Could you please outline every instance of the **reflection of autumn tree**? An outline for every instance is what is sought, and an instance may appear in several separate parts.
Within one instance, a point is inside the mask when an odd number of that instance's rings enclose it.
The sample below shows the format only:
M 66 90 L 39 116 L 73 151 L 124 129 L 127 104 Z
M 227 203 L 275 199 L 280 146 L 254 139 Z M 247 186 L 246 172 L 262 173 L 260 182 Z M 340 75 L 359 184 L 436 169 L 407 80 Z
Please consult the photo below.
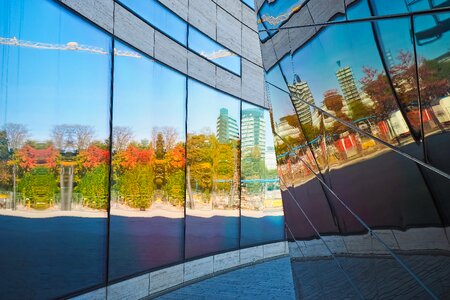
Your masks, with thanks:
M 106 209 L 107 204 L 108 186 L 108 172 L 109 152 L 106 145 L 90 145 L 86 150 L 82 150 L 78 153 L 75 169 L 75 185 L 76 183 L 75 191 L 82 194 L 87 206 L 98 209 Z
M 342 110 L 344 106 L 344 101 L 343 97 L 339 94 L 337 90 L 329 90 L 324 93 L 324 98 L 323 102 L 326 108 L 334 112 L 336 117 L 342 120 L 347 121 L 351 121 L 348 117 Z M 344 132 L 348 130 L 346 126 L 340 122 L 334 121 L 331 129 L 333 133 L 339 134 Z
M 216 137 L 211 134 L 200 134 L 198 135 L 189 135 L 187 147 L 189 151 L 188 160 L 189 172 L 190 178 L 188 178 L 188 192 L 191 201 L 192 199 L 192 191 L 201 192 L 205 201 L 209 201 L 212 191 L 223 192 L 230 195 L 229 202 L 230 206 L 239 181 L 238 166 L 239 148 L 238 141 L 232 140 L 225 143 L 219 143 Z
M 380 121 L 388 119 L 392 112 L 399 110 L 391 90 L 385 73 L 379 71 L 368 67 L 364 67 L 363 71 L 365 75 L 360 81 L 366 94 L 374 101 L 375 105 L 374 109 L 375 117 Z
M 12 183 L 12 172 L 11 168 L 8 164 L 8 160 L 10 157 L 10 155 L 8 147 L 8 142 L 6 136 L 6 131 L 2 130 L 4 131 L 0 131 L 0 190 L 5 189 L 7 189 Z
M 36 208 L 47 208 L 54 196 L 58 189 L 56 184 L 57 180 L 55 173 L 50 169 L 46 167 L 36 167 L 31 170 L 23 175 L 18 184 L 18 190 L 27 201 Z
M 418 106 L 416 75 L 416 68 L 413 55 L 409 52 L 399 51 L 397 58 L 398 63 L 390 68 L 389 73 L 402 107 L 411 122 L 417 125 L 419 121 L 417 112 Z M 449 93 L 449 85 L 450 63 L 441 63 L 436 60 L 430 60 L 420 59 L 418 70 L 422 105 L 426 108 L 436 104 L 435 102 Z M 385 120 L 389 118 L 390 114 L 398 109 L 396 102 L 388 83 L 386 74 L 371 68 L 363 68 L 364 76 L 361 81 L 364 90 L 375 102 L 375 110 L 376 114 L 380 119 Z M 430 110 L 434 120 L 438 125 L 439 122 L 433 111 L 434 110 Z
M 164 188 L 168 196 L 170 202 L 175 205 L 182 205 L 185 194 L 184 188 L 185 184 L 185 175 L 184 168 L 186 159 L 185 158 L 185 149 L 183 144 L 179 143 L 174 147 L 167 152 L 165 157 L 168 164 L 167 173 L 167 180 L 166 184 Z
M 17 175 L 19 177 L 17 189 L 21 193 L 23 198 L 27 200 L 29 204 L 36 208 L 47 208 L 58 189 L 56 171 L 59 153 L 53 146 L 46 144 L 36 144 L 29 142 L 14 153 L 11 163 L 18 166 Z
M 123 151 L 117 152 L 114 158 L 113 163 L 115 170 L 115 175 L 116 187 L 119 192 L 125 199 L 125 203 L 131 207 L 143 209 L 148 208 L 151 203 L 151 199 L 154 188 L 153 187 L 154 174 L 152 164 L 154 160 L 154 151 L 149 148 L 140 148 L 131 144 Z
M 157 189 L 161 189 L 161 187 L 165 184 L 166 180 L 166 167 L 165 156 L 166 152 L 164 144 L 164 139 L 162 133 L 157 133 L 157 138 L 155 144 L 155 153 L 154 168 L 155 176 L 154 181 Z
M 258 146 L 254 146 L 248 153 L 242 157 L 242 163 L 241 167 L 242 179 L 248 180 L 251 179 L 260 179 L 265 178 L 266 172 L 265 167 L 265 163 L 262 156 L 260 148 Z M 260 192 L 261 183 L 246 183 L 246 190 L 251 193 L 256 193 Z
M 107 205 L 108 187 L 108 166 L 105 164 L 101 164 L 97 166 L 89 169 L 88 169 L 77 185 L 76 190 L 82 194 L 85 200 L 84 204 L 92 208 L 99 209 L 106 209 Z
M 188 135 L 187 144 L 187 149 L 189 149 L 187 160 L 187 163 L 189 167 L 190 178 L 187 178 L 189 187 L 187 188 L 191 191 L 194 188 L 201 191 L 208 201 L 212 189 L 213 171 L 212 167 L 213 163 L 211 154 L 213 149 L 213 144 L 216 138 L 212 135 L 199 134 L 201 135 Z M 192 195 L 189 195 L 191 200 L 192 202 Z

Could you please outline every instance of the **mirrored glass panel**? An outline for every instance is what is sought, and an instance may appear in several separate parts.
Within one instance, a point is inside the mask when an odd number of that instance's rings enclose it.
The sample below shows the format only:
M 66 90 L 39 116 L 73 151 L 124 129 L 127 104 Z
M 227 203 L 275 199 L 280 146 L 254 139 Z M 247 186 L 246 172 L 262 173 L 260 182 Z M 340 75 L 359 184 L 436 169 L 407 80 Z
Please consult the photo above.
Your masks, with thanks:
M 284 240 L 284 223 L 282 202 L 278 176 L 273 136 L 271 127 L 269 111 L 259 107 L 246 103 L 242 103 L 241 120 L 241 239 L 241 247 Z
M 121 0 L 116 2 L 121 3 L 147 21 L 153 26 L 159 30 L 165 33 L 171 38 L 185 46 L 187 45 L 187 23 L 163 5 L 157 0 Z
M 448 46 L 450 43 L 450 28 L 442 25 L 435 25 L 437 20 L 439 24 L 443 24 L 450 19 L 450 13 L 443 13 L 432 15 L 422 15 L 414 17 L 414 23 L 418 65 L 418 69 L 422 114 L 423 129 L 425 134 L 426 156 L 428 162 L 448 174 L 450 174 L 450 162 L 448 153 L 450 148 L 450 58 L 450 54 Z M 450 190 L 450 179 L 424 169 L 428 183 L 434 194 L 440 209 L 445 225 L 450 225 L 450 204 L 449 200 Z M 424 39 L 426 33 L 432 33 L 433 38 L 429 35 Z
M 294 107 L 288 93 L 270 85 L 268 87 L 269 98 L 272 108 L 273 127 L 276 144 L 276 152 L 280 176 L 280 178 L 287 190 L 283 190 L 283 198 L 293 196 L 296 201 L 284 201 L 284 207 L 286 222 L 291 224 L 294 236 L 298 238 L 307 239 L 315 234 L 309 230 L 305 230 L 310 226 L 303 226 L 309 221 L 297 213 L 299 202 L 306 214 L 314 217 L 315 224 L 319 233 L 335 233 L 339 232 L 335 218 L 334 206 L 327 197 L 321 183 L 317 180 L 316 176 L 321 176 L 317 166 L 316 160 L 306 140 L 302 130 Z
M 339 123 L 335 123 L 335 117 L 364 131 L 368 134 L 400 149 L 405 152 L 423 160 L 422 146 L 418 143 L 420 136 L 420 122 L 414 73 L 414 54 L 407 34 L 409 26 L 404 19 L 386 21 L 340 24 L 317 28 L 318 34 L 300 48 L 292 48 L 291 65 L 285 64 L 281 65 L 284 74 L 302 123 L 309 128 L 310 135 L 309 142 L 321 130 L 333 130 L 336 138 L 344 133 Z M 320 123 L 319 110 L 325 111 L 324 124 Z M 397 34 L 387 28 L 398 28 Z M 296 29 L 291 29 L 290 35 L 295 36 Z M 386 72 L 385 67 L 388 62 L 392 65 Z M 351 37 L 360 35 L 358 42 Z M 383 31 L 376 31 L 379 27 Z
M 395 1 L 373 0 L 363 0 L 365 1 L 369 1 L 369 3 L 373 8 L 373 15 L 378 16 L 397 14 L 424 11 L 435 9 L 440 9 L 450 7 L 449 1 L 445 0 L 409 0 L 401 1 L 397 0 Z
M 189 258 L 239 248 L 239 227 L 240 155 L 239 151 L 240 137 L 240 101 L 193 80 L 189 80 L 188 87 L 188 120 L 187 153 L 186 204 L 186 257 Z
M 242 74 L 241 73 L 241 57 L 226 48 L 213 40 L 198 30 L 191 26 L 189 26 L 189 40 L 188 42 L 189 48 L 201 56 L 222 67 L 238 75 Z
M 183 259 L 184 243 L 185 129 L 186 77 L 167 68 L 116 41 L 115 46 L 113 140 L 113 181 L 111 202 L 110 241 L 110 279 L 116 279 L 123 276 L 177 262 Z
M 104 283 L 105 278 L 107 213 L 108 199 L 110 94 L 111 38 L 85 21 L 70 13 L 53 1 L 2 1 L 0 3 L 0 239 L 0 283 L 1 297 L 8 299 L 43 299 L 58 298 L 70 293 Z
M 254 0 L 242 0 L 242 2 L 246 4 L 248 6 L 253 9 L 255 9 L 255 5 Z

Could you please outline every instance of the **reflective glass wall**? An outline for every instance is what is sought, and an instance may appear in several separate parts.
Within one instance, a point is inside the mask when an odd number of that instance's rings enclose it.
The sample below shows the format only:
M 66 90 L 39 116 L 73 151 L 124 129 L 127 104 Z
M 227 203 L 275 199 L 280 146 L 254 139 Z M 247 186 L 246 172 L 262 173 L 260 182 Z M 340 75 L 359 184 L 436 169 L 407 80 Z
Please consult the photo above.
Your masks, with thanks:
M 284 220 L 268 110 L 242 101 L 179 73 L 106 33 L 54 1 L 12 1 L 0 0 L 0 292 L 0 299 L 45 299 L 67 297 L 185 261 L 237 249 L 284 240 Z M 154 25 L 163 28 L 176 39 L 178 32 L 175 19 L 160 14 Z M 136 11 L 154 5 L 156 11 L 162 7 L 156 0 L 146 4 L 123 0 L 130 5 L 136 5 Z
M 259 6 L 258 20 L 267 84 L 267 97 L 272 106 L 276 152 L 286 218 L 287 233 L 294 258 L 302 258 L 293 264 L 301 296 L 308 298 L 326 297 L 337 294 L 343 297 L 380 297 L 380 293 L 388 297 L 446 297 L 448 293 L 449 242 L 450 148 L 448 101 L 450 95 L 449 30 L 450 4 L 446 1 L 335 1 L 311 0 L 299 1 L 265 2 Z M 312 273 L 317 267 L 329 275 L 325 276 Z M 322 280 L 334 283 L 320 288 Z M 378 270 L 372 275 L 367 270 Z

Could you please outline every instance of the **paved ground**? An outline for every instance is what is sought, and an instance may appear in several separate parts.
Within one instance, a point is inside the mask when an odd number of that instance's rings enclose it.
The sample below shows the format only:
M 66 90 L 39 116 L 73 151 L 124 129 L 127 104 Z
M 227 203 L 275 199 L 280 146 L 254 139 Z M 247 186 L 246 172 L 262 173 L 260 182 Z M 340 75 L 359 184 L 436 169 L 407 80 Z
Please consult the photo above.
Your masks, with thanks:
M 331 259 L 322 259 L 293 262 L 294 282 L 301 299 L 356 299 L 360 298 L 369 299 L 432 299 L 395 260 L 390 257 L 337 257 L 337 262 L 342 266 L 343 270 Z M 402 259 L 411 269 L 433 292 L 440 299 L 450 299 L 450 267 L 450 257 L 441 255 L 401 255 Z
M 157 299 L 161 300 L 200 299 L 281 299 L 286 300 L 295 299 L 295 294 L 291 268 L 291 263 L 289 258 L 281 258 L 241 269 L 220 275 L 191 285 L 162 296 Z

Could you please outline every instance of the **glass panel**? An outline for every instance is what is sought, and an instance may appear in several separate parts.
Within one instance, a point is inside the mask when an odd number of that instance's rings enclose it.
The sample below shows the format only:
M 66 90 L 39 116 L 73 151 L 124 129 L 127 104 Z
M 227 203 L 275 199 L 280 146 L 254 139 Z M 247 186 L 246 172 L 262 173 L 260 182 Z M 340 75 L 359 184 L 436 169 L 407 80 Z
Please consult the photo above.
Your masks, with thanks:
M 110 241 L 110 279 L 116 279 L 123 276 L 177 262 L 183 259 L 184 235 L 185 130 L 186 77 L 161 65 L 116 41 L 114 82 L 113 173 L 114 182 L 111 202 Z
M 190 258 L 238 248 L 239 242 L 239 186 L 240 176 L 239 172 L 240 156 L 239 152 L 240 134 L 240 101 L 197 82 L 189 79 L 188 88 L 188 128 L 187 151 L 187 181 L 186 228 L 186 257 Z
M 261 7 L 258 13 L 258 19 L 257 21 L 259 30 L 267 30 L 267 32 L 263 32 L 262 36 L 260 31 L 260 37 L 261 41 L 265 41 L 277 33 L 277 29 L 279 28 L 290 19 L 292 15 L 293 15 L 301 10 L 306 0 L 286 0 L 277 2 L 273 1 L 265 1 Z
M 423 159 L 422 146 L 416 143 L 410 129 L 414 129 L 415 136 L 420 135 L 420 122 L 417 118 L 417 97 L 414 99 L 414 81 L 410 74 L 414 67 L 413 56 L 411 52 L 406 53 L 396 41 L 396 35 L 393 33 L 382 35 L 386 43 L 403 58 L 402 53 L 410 59 L 404 65 L 405 72 L 395 74 L 399 76 L 394 83 L 398 83 L 393 90 L 390 85 L 380 57 L 383 53 L 377 46 L 371 22 L 340 24 L 321 29 L 319 34 L 300 48 L 293 49 L 291 65 L 285 64 L 281 65 L 283 73 L 290 84 L 289 89 L 295 95 L 293 99 L 303 115 L 304 123 L 312 124 L 311 131 L 316 133 L 321 125 L 327 130 L 333 130 L 336 138 L 345 133 L 344 129 L 336 122 L 333 116 L 352 124 L 371 135 L 397 147 L 407 153 Z M 408 31 L 403 28 L 403 20 L 400 21 L 398 42 L 407 41 L 403 48 L 411 50 L 404 33 Z M 314 111 L 320 108 L 328 113 L 322 125 L 319 119 L 320 114 Z M 395 98 L 394 91 L 401 96 L 399 100 L 404 99 L 403 110 L 400 110 Z M 397 65 L 401 65 L 401 60 L 394 59 L 392 66 L 393 70 L 398 70 Z M 383 24 L 394 28 L 397 24 L 392 19 Z M 411 83 L 406 90 L 404 82 L 411 78 Z M 308 112 L 305 107 L 308 103 L 314 106 Z M 361 36 L 360 41 L 353 40 L 353 36 Z M 295 36 L 295 29 L 291 29 L 291 35 Z M 400 94 L 404 89 L 410 93 Z M 402 74 L 405 80 L 400 80 Z
M 284 239 L 284 222 L 281 195 L 280 191 L 273 137 L 271 130 L 270 116 L 269 111 L 243 102 L 241 116 L 241 130 L 242 134 L 241 141 L 241 247 L 272 242 L 279 241 Z
M 2 298 L 41 299 L 57 298 L 72 292 L 104 283 L 105 269 L 109 160 L 109 126 L 111 51 L 111 39 L 106 34 L 65 10 L 53 1 L 13 1 L 1 0 L 0 5 L 0 108 L 0 251 L 0 288 Z
M 153 26 L 165 33 L 178 42 L 185 46 L 187 45 L 187 23 L 156 0 L 121 0 L 116 2 L 121 3 L 133 11 L 147 21 Z
M 250 7 L 250 8 L 255 9 L 255 5 L 254 0 L 243 0 L 241 1 Z
M 339 230 L 335 221 L 334 208 L 325 194 L 320 182 L 316 179 L 316 175 L 320 177 L 315 159 L 307 143 L 302 131 L 296 114 L 288 93 L 269 85 L 268 92 L 273 114 L 274 132 L 277 141 L 276 150 L 278 163 L 281 173 L 280 177 L 285 185 L 291 191 L 283 191 L 283 199 L 289 195 L 293 195 L 303 206 L 305 213 L 313 216 L 317 229 L 321 233 L 337 233 Z M 295 214 L 296 207 L 296 203 L 292 201 L 286 202 L 284 202 L 285 216 L 286 220 L 292 227 L 294 235 L 298 238 L 309 238 L 313 232 L 304 231 L 309 227 L 301 225 L 307 220 Z M 290 178 L 290 182 L 284 182 L 285 178 Z
M 413 12 L 449 7 L 450 5 L 449 0 L 417 0 L 393 1 L 375 0 L 371 0 L 374 8 L 374 15 L 380 16 L 385 15 Z
M 422 106 L 422 119 L 427 153 L 426 156 L 429 163 L 450 175 L 450 161 L 448 153 L 450 148 L 450 137 L 449 133 L 450 127 L 450 55 L 448 46 L 450 42 L 450 27 L 443 25 L 449 22 L 450 18 L 450 13 L 444 13 L 440 14 L 415 16 L 414 21 L 417 54 L 419 67 L 418 69 Z M 435 197 L 445 225 L 450 225 L 450 202 L 448 201 L 450 193 L 450 184 L 449 180 L 440 175 L 430 171 L 424 170 L 428 183 L 432 190 Z M 433 21 L 438 21 L 438 25 Z
M 189 25 L 189 48 L 197 53 L 203 57 L 215 63 L 236 74 L 241 75 L 241 58 L 237 55 L 213 40 L 193 27 Z

